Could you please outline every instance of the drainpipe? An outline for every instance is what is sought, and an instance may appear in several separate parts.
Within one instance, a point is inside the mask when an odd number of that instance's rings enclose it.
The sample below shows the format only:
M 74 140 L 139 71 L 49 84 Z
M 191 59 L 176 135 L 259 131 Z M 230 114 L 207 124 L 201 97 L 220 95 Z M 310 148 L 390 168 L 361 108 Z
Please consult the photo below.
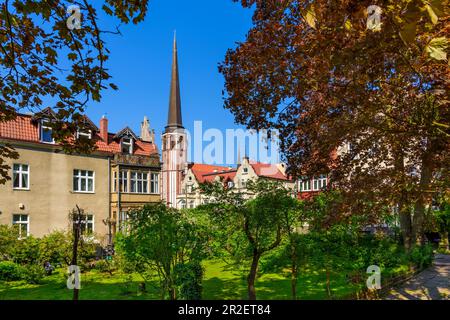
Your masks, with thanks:
M 120 172 L 120 164 L 118 164 L 117 167 L 117 190 L 118 200 L 117 204 L 118 210 L 116 222 L 116 229 L 119 224 L 118 221 L 119 223 L 121 212 L 121 191 Z M 127 181 L 128 183 L 128 180 Z M 116 230 L 117 232 L 117 229 Z
M 108 238 L 108 245 L 112 246 L 112 230 L 111 226 L 112 222 L 112 218 L 111 213 L 112 215 L 111 206 L 111 159 L 112 158 L 108 157 L 108 203 L 108 233 L 109 231 Z

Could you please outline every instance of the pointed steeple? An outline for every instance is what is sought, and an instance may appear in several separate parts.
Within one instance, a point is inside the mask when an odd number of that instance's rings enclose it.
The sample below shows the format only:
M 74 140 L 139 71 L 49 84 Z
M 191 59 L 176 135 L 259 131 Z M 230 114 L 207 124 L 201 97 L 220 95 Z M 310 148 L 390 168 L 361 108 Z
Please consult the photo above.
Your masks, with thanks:
M 166 128 L 166 132 L 174 130 L 178 128 L 183 128 L 182 122 L 181 105 L 180 90 L 179 79 L 178 64 L 177 49 L 176 34 L 174 35 L 173 52 L 172 70 L 171 79 L 170 92 L 169 105 L 168 120 Z

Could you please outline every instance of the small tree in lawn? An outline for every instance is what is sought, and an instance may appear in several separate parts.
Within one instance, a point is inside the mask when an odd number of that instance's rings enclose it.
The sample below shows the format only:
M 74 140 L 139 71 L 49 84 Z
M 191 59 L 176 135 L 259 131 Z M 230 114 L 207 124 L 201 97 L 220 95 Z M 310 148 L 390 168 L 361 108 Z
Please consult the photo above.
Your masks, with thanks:
M 261 179 L 255 181 L 248 181 L 247 190 L 252 194 L 253 199 L 247 201 L 243 194 L 232 189 L 229 189 L 218 183 L 201 185 L 201 189 L 212 200 L 210 204 L 205 206 L 209 211 L 212 220 L 219 230 L 217 234 L 224 247 L 234 259 L 240 262 L 244 259 L 251 258 L 251 264 L 247 279 L 248 291 L 248 297 L 251 301 L 256 299 L 255 282 L 259 263 L 262 256 L 279 246 L 283 237 L 286 233 L 285 214 L 295 206 L 295 200 L 290 195 L 288 191 L 279 184 Z
M 69 216 L 73 226 L 73 236 L 72 255 L 71 266 L 78 266 L 78 249 L 81 236 L 81 232 L 82 224 L 85 219 L 84 210 L 80 209 L 77 204 L 76 209 L 73 209 Z M 75 285 L 73 295 L 73 301 L 77 301 L 79 297 L 79 290 Z
M 118 234 L 117 243 L 118 252 L 128 261 L 138 265 L 144 270 L 151 273 L 156 273 L 159 279 L 162 299 L 168 298 L 174 300 L 178 298 L 191 299 L 201 299 L 201 280 L 204 273 L 200 263 L 205 256 L 207 233 L 182 213 L 175 209 L 167 208 L 163 203 L 145 206 L 141 209 L 130 213 L 128 221 L 128 234 Z

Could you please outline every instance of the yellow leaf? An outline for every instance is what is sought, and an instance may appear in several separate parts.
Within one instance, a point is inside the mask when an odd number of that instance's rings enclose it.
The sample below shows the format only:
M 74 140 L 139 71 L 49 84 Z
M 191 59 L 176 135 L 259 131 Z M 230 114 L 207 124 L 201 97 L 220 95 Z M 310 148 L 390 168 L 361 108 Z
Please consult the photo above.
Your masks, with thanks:
M 311 4 L 306 10 L 306 12 L 305 19 L 309 26 L 314 29 L 316 28 L 316 20 L 315 15 L 314 8 Z
M 352 25 L 351 21 L 348 19 L 345 21 L 345 29 L 350 30 L 351 30 L 353 26 Z
M 426 9 L 430 18 L 430 19 L 433 24 L 437 24 L 438 22 L 438 17 L 431 6 L 430 5 L 426 5 Z
M 425 48 L 426 53 L 433 59 L 440 61 L 444 60 L 445 62 L 447 59 L 447 55 L 446 50 L 448 47 L 448 40 L 444 37 L 438 37 L 440 38 L 435 38 L 431 40 Z

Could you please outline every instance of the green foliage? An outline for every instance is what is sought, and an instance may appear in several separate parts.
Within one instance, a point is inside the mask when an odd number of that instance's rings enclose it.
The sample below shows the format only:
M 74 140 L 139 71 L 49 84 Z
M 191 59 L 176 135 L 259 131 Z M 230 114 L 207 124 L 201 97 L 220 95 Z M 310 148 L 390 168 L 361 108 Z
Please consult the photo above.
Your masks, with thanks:
M 23 267 L 24 272 L 22 277 L 27 283 L 34 284 L 40 284 L 45 275 L 45 271 L 43 267 L 40 265 L 31 264 Z
M 40 263 L 40 255 L 41 251 L 40 250 L 39 239 L 30 236 L 23 239 L 18 240 L 15 245 L 13 249 L 12 254 L 13 261 L 17 263 L 22 265 L 29 264 L 36 264 Z
M 3 261 L 1 262 L 0 263 L 0 280 L 5 281 L 15 281 L 20 280 L 22 279 L 23 271 L 24 273 L 23 267 L 11 261 Z
M 71 253 L 72 250 L 71 245 L 71 237 L 69 233 L 60 231 L 55 231 L 43 237 L 40 241 L 40 261 L 43 262 L 49 261 L 53 265 L 64 265 L 62 264 L 70 265 Z
M 17 240 L 18 234 L 17 229 L 11 226 L 5 225 L 0 225 L 0 261 L 5 261 L 12 260 L 12 255 L 14 251 L 15 246 L 17 245 L 18 239 Z
M 84 113 L 89 102 L 101 100 L 102 94 L 109 87 L 117 91 L 117 86 L 110 82 L 111 76 L 106 64 L 110 54 L 104 37 L 104 33 L 120 34 L 119 30 L 102 30 L 99 15 L 107 13 L 123 23 L 137 23 L 142 21 L 146 15 L 148 7 L 148 0 L 133 1 L 127 0 L 122 1 L 106 0 L 101 4 L 85 1 L 57 0 L 46 1 L 13 0 L 15 1 L 2 1 L 0 8 L 0 24 L 2 31 L 0 35 L 1 48 L 0 53 L 0 63 L 2 102 L 0 106 L 0 122 L 14 120 L 19 112 L 25 107 L 33 111 L 43 110 L 45 97 L 53 97 L 54 110 L 50 124 L 53 128 L 53 137 L 68 153 L 73 152 L 89 153 L 95 149 L 94 139 L 71 139 L 78 129 L 88 129 Z M 4 158 L 17 158 L 18 154 L 14 149 L 0 144 L 0 185 L 9 179 L 10 167 L 5 164 Z M 70 21 L 66 11 L 68 7 L 75 4 L 79 7 L 81 16 L 81 28 L 72 30 L 67 25 Z
M 428 245 L 421 246 L 417 246 L 412 249 L 410 255 L 410 260 L 420 269 L 422 269 L 431 265 L 433 257 L 433 249 L 431 245 L 427 244 Z
M 118 235 L 116 242 L 117 253 L 129 263 L 125 267 L 136 268 L 144 277 L 151 272 L 156 273 L 160 280 L 161 298 L 176 299 L 179 289 L 176 283 L 176 275 L 175 268 L 184 268 L 183 265 L 199 263 L 206 257 L 206 245 L 208 238 L 207 231 L 181 212 L 171 208 L 167 208 L 163 203 L 147 205 L 142 209 L 131 212 L 129 216 L 129 234 Z
M 248 181 L 245 194 L 234 189 L 226 188 L 220 183 L 203 184 L 200 188 L 211 200 L 209 204 L 202 207 L 209 215 L 216 239 L 230 258 L 238 265 L 251 259 L 247 280 L 249 299 L 256 299 L 255 282 L 260 259 L 267 253 L 277 248 L 281 243 L 285 235 L 290 234 L 293 227 L 298 218 L 296 214 L 299 210 L 299 202 L 291 196 L 291 191 L 287 189 L 280 183 L 261 179 Z
M 82 241 L 80 241 L 78 252 L 78 264 L 82 270 L 86 270 L 91 268 L 96 257 L 96 253 L 99 246 L 98 242 L 93 238 L 88 238 L 90 239 L 85 239 Z M 70 256 L 71 258 L 71 254 L 70 252 Z
M 104 260 L 100 260 L 96 262 L 95 261 L 95 265 L 94 269 L 100 272 L 105 273 L 109 273 L 111 274 L 112 272 L 117 270 L 117 264 L 115 260 L 110 261 Z
M 293 219 L 289 214 L 297 209 L 298 203 L 281 184 L 260 179 L 256 181 L 250 180 L 247 185 L 248 192 L 253 198 L 246 201 L 245 195 L 232 189 L 227 189 L 219 184 L 206 184 L 201 186 L 203 192 L 212 199 L 210 204 L 202 206 L 197 209 L 207 213 L 213 233 L 217 242 L 216 247 L 221 248 L 223 255 L 233 259 L 237 263 L 252 256 L 254 248 L 261 253 L 277 248 L 283 236 L 287 232 L 286 219 Z
M 437 231 L 441 233 L 450 232 L 450 203 L 446 202 L 441 204 L 440 209 L 434 211 L 434 218 L 436 226 Z
M 204 270 L 201 264 L 195 261 L 196 262 L 185 264 L 180 264 L 175 267 L 174 271 L 176 275 L 175 283 L 179 288 L 179 298 L 187 300 L 200 300 L 202 297 L 202 292 L 203 288 L 202 283 L 204 272 Z

